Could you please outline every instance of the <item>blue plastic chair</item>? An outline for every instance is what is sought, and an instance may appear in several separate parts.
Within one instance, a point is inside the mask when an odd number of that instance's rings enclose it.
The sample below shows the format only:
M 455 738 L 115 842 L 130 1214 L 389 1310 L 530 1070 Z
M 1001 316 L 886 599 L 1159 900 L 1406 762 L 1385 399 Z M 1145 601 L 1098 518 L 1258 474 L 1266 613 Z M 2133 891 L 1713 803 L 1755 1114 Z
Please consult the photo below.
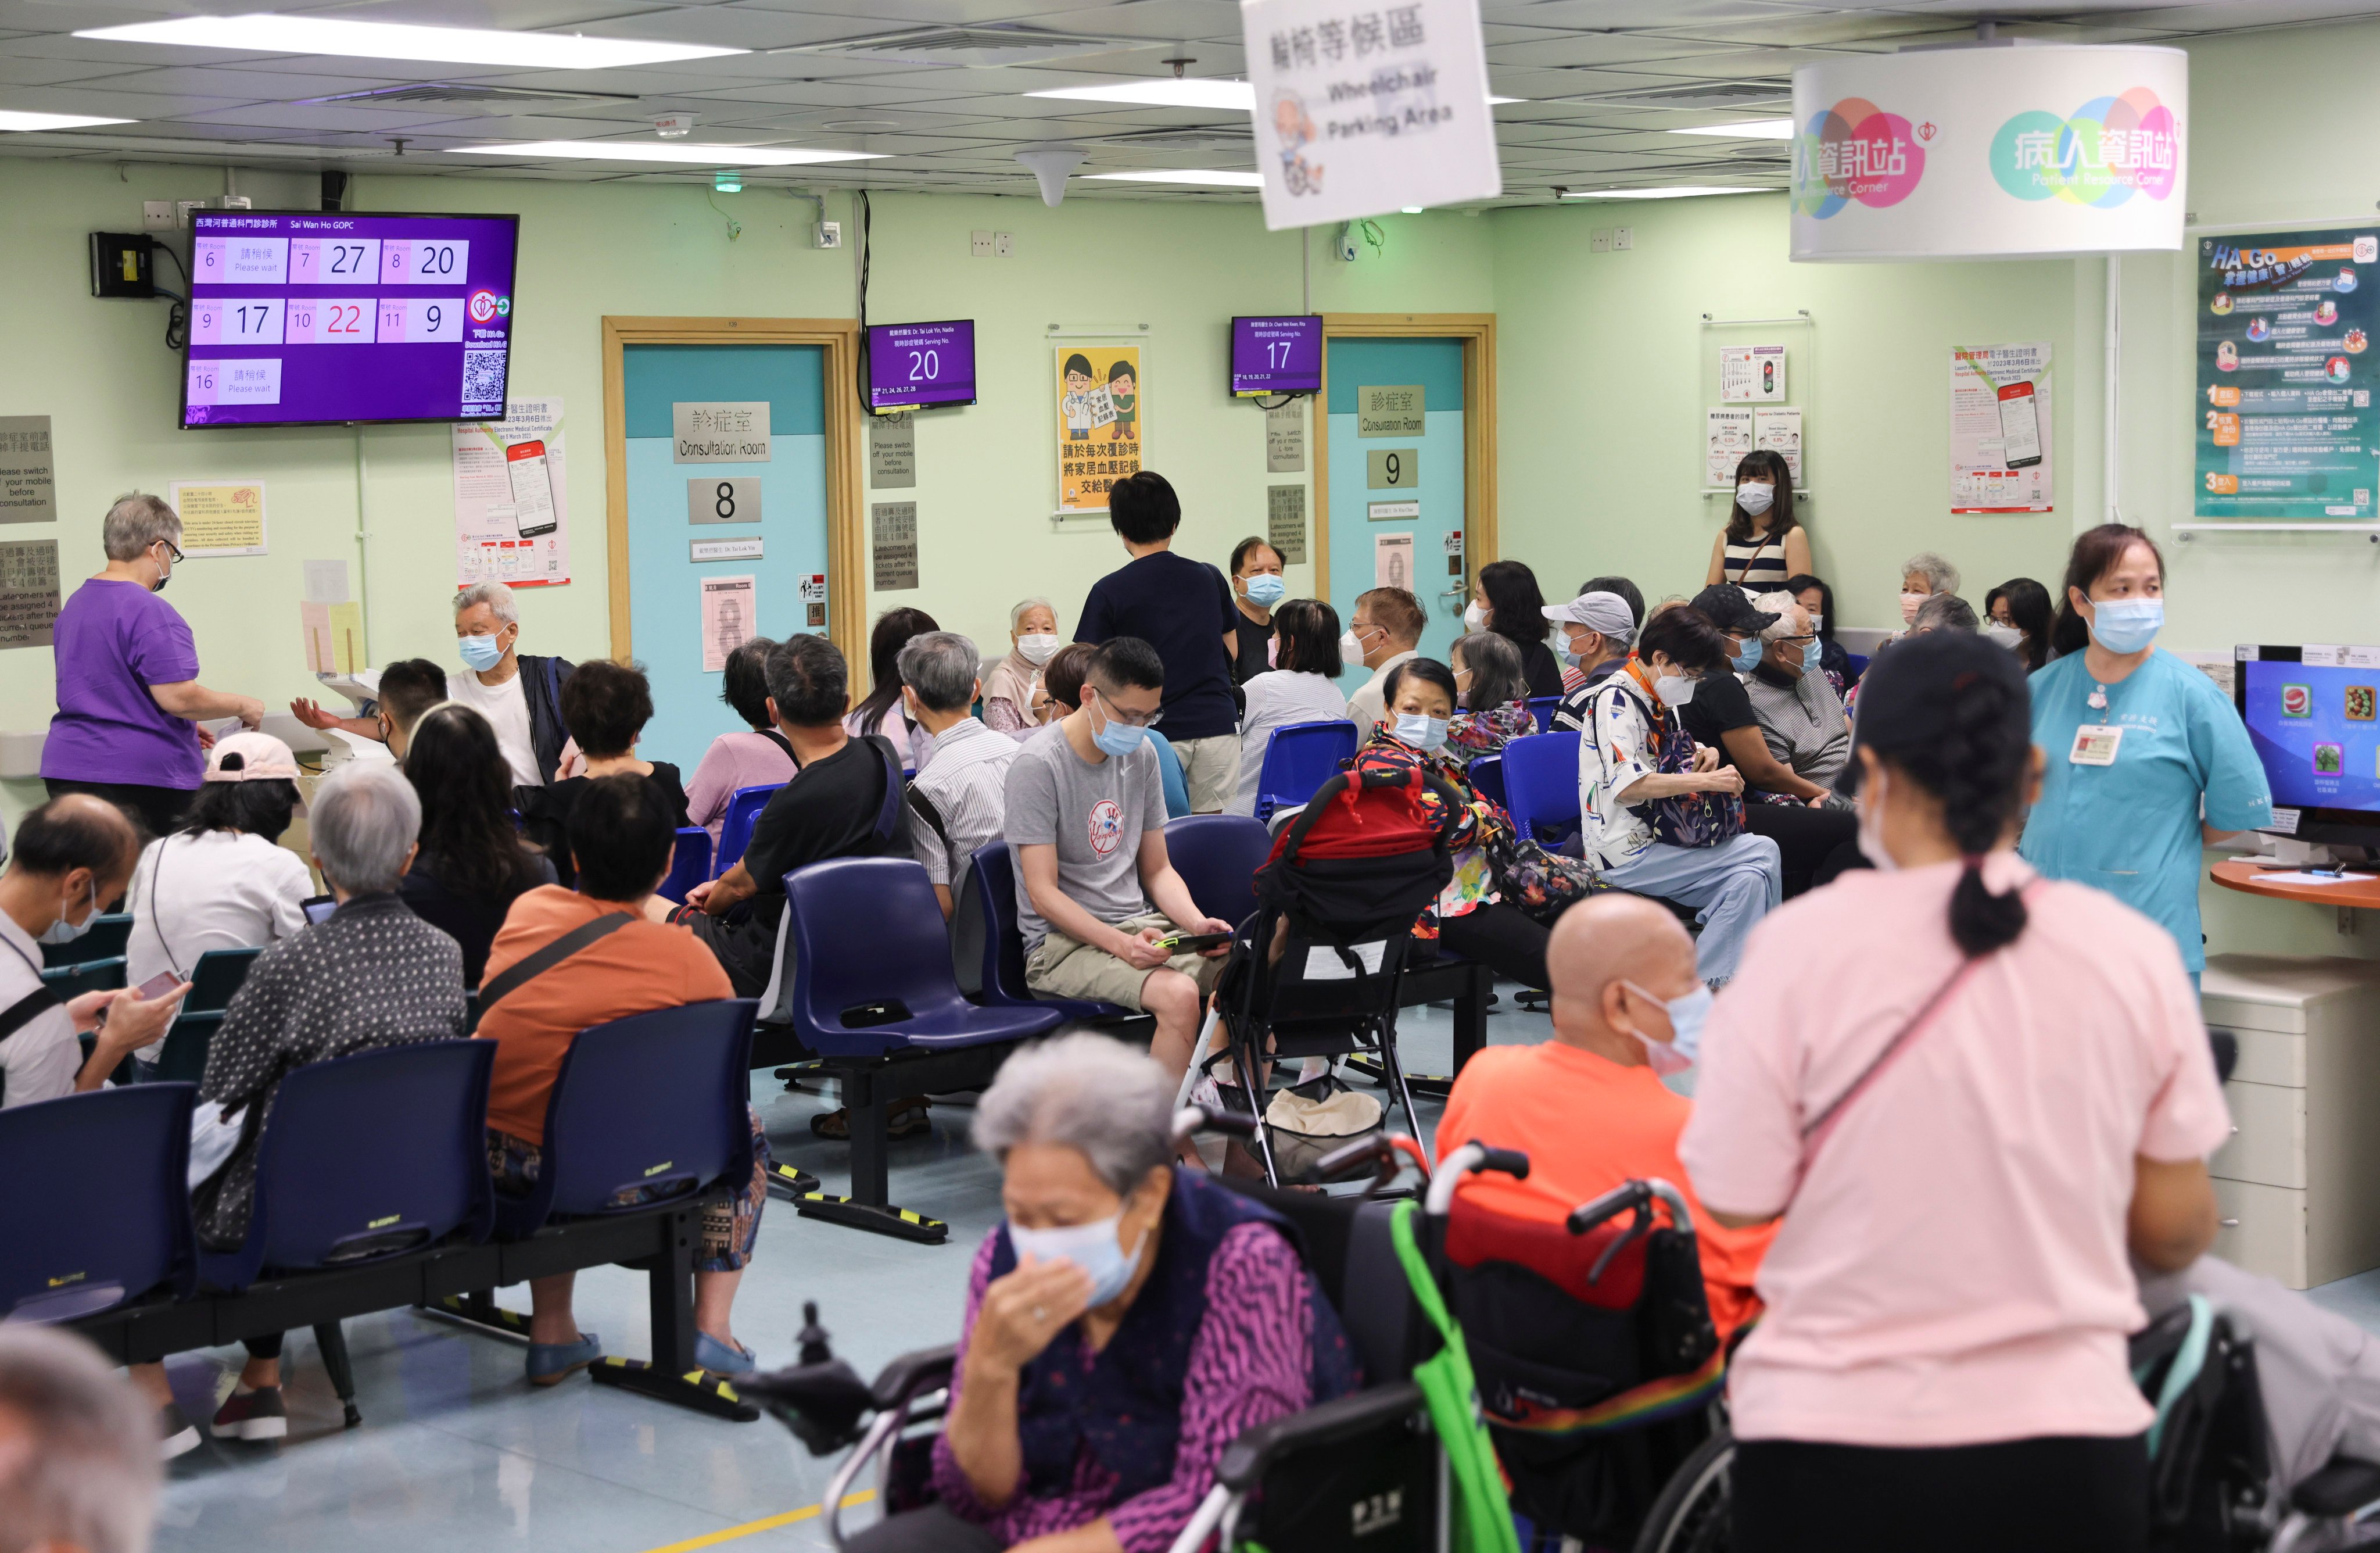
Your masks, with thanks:
M 125 988 L 127 983 L 127 960 L 120 955 L 104 959 L 79 961 L 45 969 L 42 973 L 42 984 L 62 999 L 69 1000 L 88 992 Z
M 790 1006 L 795 1031 L 806 1046 L 824 1058 L 880 1056 L 903 1049 L 941 1050 L 1016 1041 L 1045 1033 L 1062 1021 L 1062 1011 L 1052 1006 L 1021 1007 L 969 1004 L 952 972 L 949 940 L 937 899 L 923 867 L 910 860 L 851 858 L 814 863 L 785 875 L 787 911 L 795 967 Z
M 1148 742 L 1157 754 L 1160 763 L 1161 788 L 1169 819 L 1190 815 L 1192 809 L 1179 756 L 1169 740 L 1154 728 L 1148 731 Z
M 1565 731 L 1523 737 L 1505 745 L 1502 766 L 1508 809 L 1521 836 L 1547 843 L 1579 823 L 1579 733 Z
M 524 1197 L 496 1193 L 498 1232 L 506 1239 L 526 1239 L 552 1218 L 607 1216 L 645 1210 L 656 1200 L 692 1195 L 723 1179 L 740 1187 L 750 1177 L 753 1142 L 748 1109 L 751 1033 L 756 1009 L 750 999 L 728 999 L 660 1009 L 589 1027 L 572 1040 L 549 1096 L 539 1180 Z M 633 1191 L 641 1200 L 624 1204 L 616 1199 Z
M 1857 683 L 1871 662 L 1869 654 L 1847 654 L 1846 657 L 1849 667 L 1846 688 Z
M 1278 809 L 1300 807 L 1357 752 L 1358 737 L 1354 724 L 1343 718 L 1283 725 L 1273 729 L 1267 744 L 1258 778 L 1254 817 L 1260 823 L 1269 823 Z
M 232 1292 L 245 1289 L 265 1272 L 351 1266 L 420 1249 L 463 1229 L 477 1242 L 492 1231 L 493 1193 L 486 1159 L 485 1118 L 495 1043 L 464 1039 L 417 1043 L 305 1065 L 283 1078 L 258 1146 L 253 1207 L 246 1240 L 235 1252 L 200 1253 L 200 1269 L 205 1283 Z
M 1538 733 L 1542 734 L 1552 731 L 1552 718 L 1562 698 L 1559 696 L 1527 698 L 1525 704 L 1533 716 Z
M 92 1092 L 0 1110 L 0 1178 L 18 1184 L 9 1203 L 7 1233 L 0 1236 L 0 1319 L 47 1323 L 69 1321 L 107 1310 L 166 1284 L 178 1298 L 194 1291 L 196 1263 L 187 1179 L 190 1120 L 196 1090 L 188 1084 L 150 1084 Z M 63 1161 L 72 1161 L 72 1190 L 43 1189 L 39 1183 L 57 1183 Z
M 1473 788 L 1500 807 L 1507 807 L 1502 754 L 1479 756 L 1469 763 L 1465 772 Z
M 971 853 L 967 901 L 954 916 L 954 942 L 973 948 L 979 982 L 969 995 L 984 1006 L 1057 1009 L 1066 1022 L 1121 1020 L 1132 1017 L 1132 1009 L 1101 1000 L 1037 997 L 1026 984 L 1026 959 L 1016 907 L 1016 877 L 1014 855 L 1007 842 L 995 840 Z
M 657 892 L 670 900 L 682 903 L 693 886 L 710 879 L 711 842 L 708 830 L 698 825 L 677 828 L 671 870 Z
M 56 968 L 91 960 L 124 956 L 133 918 L 128 913 L 100 914 L 91 920 L 89 930 L 80 936 L 65 944 L 42 946 L 43 968 Z
M 213 1034 L 261 949 L 248 948 L 203 952 L 190 972 L 191 989 L 173 1021 L 158 1057 L 153 1077 L 156 1081 L 198 1082 L 202 1079 Z
M 1247 816 L 1214 814 L 1189 816 L 1169 822 L 1164 830 L 1170 862 L 1187 886 L 1193 899 L 1207 915 L 1239 925 L 1258 909 L 1252 877 L 1269 857 L 1274 841 L 1266 825 Z
M 742 857 L 748 845 L 756 820 L 771 797 L 786 784 L 775 784 L 742 788 L 732 794 L 722 821 L 721 836 L 713 858 L 713 877 L 723 876 Z

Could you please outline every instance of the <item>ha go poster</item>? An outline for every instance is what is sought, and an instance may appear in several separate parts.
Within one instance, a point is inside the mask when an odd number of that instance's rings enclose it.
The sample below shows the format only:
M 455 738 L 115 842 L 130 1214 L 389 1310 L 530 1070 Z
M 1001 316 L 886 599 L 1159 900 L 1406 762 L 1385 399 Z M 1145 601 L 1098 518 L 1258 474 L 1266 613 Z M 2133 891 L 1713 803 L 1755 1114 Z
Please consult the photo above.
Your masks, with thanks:
M 2210 520 L 2374 520 L 2375 459 L 2380 459 L 2380 412 L 2372 404 L 2376 365 L 2370 350 L 2380 312 L 2380 226 L 2201 237 L 2195 247 L 2197 392 L 2193 403 L 2195 516 Z

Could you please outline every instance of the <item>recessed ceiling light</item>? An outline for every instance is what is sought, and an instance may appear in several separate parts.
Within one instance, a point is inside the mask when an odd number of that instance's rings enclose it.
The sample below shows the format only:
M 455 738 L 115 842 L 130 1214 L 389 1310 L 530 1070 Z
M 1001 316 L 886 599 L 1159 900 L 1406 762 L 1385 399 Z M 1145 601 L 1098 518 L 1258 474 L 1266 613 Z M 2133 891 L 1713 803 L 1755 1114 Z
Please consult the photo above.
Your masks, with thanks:
M 1794 132 L 1794 122 L 1790 116 L 1672 129 L 1672 133 L 1715 137 L 1783 141 L 1792 139 Z
M 1763 191 L 1751 187 L 1676 186 L 1661 188 L 1591 190 L 1564 190 L 1560 198 L 1571 200 L 1604 199 L 1641 200 L 1683 198 L 1738 194 Z
M 1083 176 L 1092 180 L 1172 184 L 1229 188 L 1262 188 L 1262 177 L 1260 173 L 1207 169 L 1159 169 L 1103 173 Z
M 733 145 L 703 145 L 682 142 L 586 141 L 553 141 L 448 148 L 455 153 L 536 159 L 576 159 L 665 163 L 679 165 L 739 167 L 803 165 L 880 158 L 875 153 L 789 148 Z
M 0 132 L 54 130 L 137 122 L 129 119 L 24 111 L 0 110 Z
M 1151 79 L 1097 86 L 1054 89 L 1025 93 L 1028 97 L 1116 104 L 1254 112 L 1255 90 L 1249 82 L 1220 79 Z M 1492 95 L 1486 100 L 1491 105 L 1518 103 L 1524 100 Z
M 425 26 L 275 14 L 192 16 L 79 31 L 73 35 L 86 39 L 286 54 L 413 60 L 559 69 L 587 69 L 655 64 L 748 52 L 728 47 L 545 32 Z
M 1404 206 L 1401 208 L 1401 214 L 1423 214 L 1425 207 L 1419 206 Z

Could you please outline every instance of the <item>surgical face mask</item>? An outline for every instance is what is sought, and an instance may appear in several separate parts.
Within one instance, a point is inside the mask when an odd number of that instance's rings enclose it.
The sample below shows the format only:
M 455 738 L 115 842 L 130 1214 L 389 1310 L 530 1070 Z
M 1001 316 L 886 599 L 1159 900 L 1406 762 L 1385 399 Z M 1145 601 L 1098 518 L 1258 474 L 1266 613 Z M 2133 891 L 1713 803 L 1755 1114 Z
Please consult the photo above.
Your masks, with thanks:
M 1804 644 L 1802 653 L 1802 666 L 1805 672 L 1817 670 L 1822 666 L 1823 644 L 1815 639 Z
M 1072 1263 L 1092 1279 L 1089 1307 L 1098 1308 L 1116 1299 L 1129 1284 L 1145 1248 L 1145 1236 L 1128 1255 L 1123 1249 L 1119 1238 L 1122 1213 L 1076 1226 L 1032 1230 L 1010 1223 L 1007 1231 L 1019 1259 L 1029 1254 L 1040 1262 L 1065 1261 Z
M 1396 715 L 1394 727 L 1396 737 L 1404 743 L 1426 752 L 1434 752 L 1444 745 L 1449 727 L 1449 719 L 1431 717 L 1423 715 L 1400 713 Z
M 1654 685 L 1655 693 L 1664 705 L 1672 709 L 1680 708 L 1692 702 L 1696 680 L 1683 676 L 1665 675 L 1657 678 Z
M 70 922 L 64 912 L 36 941 L 45 945 L 62 945 L 73 942 L 91 931 L 98 915 L 94 878 L 88 887 L 90 909 L 83 921 L 79 923 Z
M 1466 631 L 1475 633 L 1485 629 L 1486 616 L 1482 605 L 1475 598 L 1466 605 L 1463 617 Z
M 1748 515 L 1756 517 L 1767 513 L 1771 507 L 1774 497 L 1774 488 L 1772 484 L 1744 482 L 1737 486 L 1735 494 L 1736 505 Z
M 1060 640 L 1054 633 L 1027 633 L 1017 638 L 1017 649 L 1026 661 L 1038 666 L 1045 665 L 1060 648 Z
M 1632 981 L 1621 984 L 1639 995 L 1662 1003 L 1671 1026 L 1671 1040 L 1661 1042 L 1636 1031 L 1630 1031 L 1645 1048 L 1647 1060 L 1657 1075 L 1667 1076 L 1692 1067 L 1698 1058 L 1700 1039 L 1715 997 L 1706 985 L 1697 984 L 1691 992 L 1674 999 L 1661 999 Z
M 1760 636 L 1754 634 L 1743 639 L 1732 660 L 1733 667 L 1740 673 L 1748 673 L 1757 665 L 1763 654 L 1764 642 Z
M 503 652 L 495 635 L 468 635 L 458 638 L 458 651 L 467 666 L 476 672 L 484 672 L 496 666 L 502 661 Z
M 160 574 L 152 586 L 152 592 L 163 592 L 170 579 L 172 562 L 164 560 L 160 565 Z
M 1340 647 L 1342 657 L 1353 663 L 1360 663 L 1366 651 L 1363 642 L 1363 634 L 1356 628 L 1351 627 L 1340 638 Z
M 1814 635 L 1823 632 L 1824 618 L 1823 615 L 1812 613 L 1809 618 L 1809 630 Z
M 1912 624 L 1917 610 L 1931 594 L 1904 591 L 1900 595 L 1900 605 L 1901 617 L 1905 624 Z
M 1245 579 L 1245 595 L 1248 602 L 1261 608 L 1269 609 L 1285 597 L 1287 590 L 1285 581 L 1277 574 L 1257 574 Z
M 1860 851 L 1876 869 L 1885 872 L 1896 871 L 1900 867 L 1885 845 L 1883 834 L 1883 811 L 1887 780 L 1880 770 L 1869 776 L 1861 792 L 1857 807 L 1858 818 L 1857 844 Z
M 1122 722 L 1106 714 L 1103 704 L 1099 708 L 1104 725 L 1093 732 L 1094 745 L 1110 756 L 1119 757 L 1130 754 L 1143 744 L 1148 731 L 1145 727 Z
M 1995 620 L 1986 623 L 1983 628 L 1982 634 L 1996 644 L 2011 651 L 2015 650 L 2022 641 L 2022 632 L 2016 628 Z
M 2091 634 L 2100 646 L 2111 653 L 2124 654 L 2137 653 L 2150 646 L 2163 623 L 2162 598 L 2110 599 L 2095 604 Z

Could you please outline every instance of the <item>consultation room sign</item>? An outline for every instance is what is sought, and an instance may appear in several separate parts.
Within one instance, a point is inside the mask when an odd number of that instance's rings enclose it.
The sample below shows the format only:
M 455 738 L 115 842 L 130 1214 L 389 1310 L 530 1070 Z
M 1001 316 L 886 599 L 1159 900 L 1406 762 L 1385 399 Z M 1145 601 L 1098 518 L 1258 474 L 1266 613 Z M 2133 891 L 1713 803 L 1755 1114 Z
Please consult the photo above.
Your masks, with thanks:
M 1247 67 L 1256 99 L 1254 126 L 1267 226 L 1277 230 L 1500 195 L 1501 186 L 1477 0 L 1242 0 Z
M 771 458 L 771 445 L 770 401 L 676 402 L 673 404 L 674 463 L 769 462 Z

